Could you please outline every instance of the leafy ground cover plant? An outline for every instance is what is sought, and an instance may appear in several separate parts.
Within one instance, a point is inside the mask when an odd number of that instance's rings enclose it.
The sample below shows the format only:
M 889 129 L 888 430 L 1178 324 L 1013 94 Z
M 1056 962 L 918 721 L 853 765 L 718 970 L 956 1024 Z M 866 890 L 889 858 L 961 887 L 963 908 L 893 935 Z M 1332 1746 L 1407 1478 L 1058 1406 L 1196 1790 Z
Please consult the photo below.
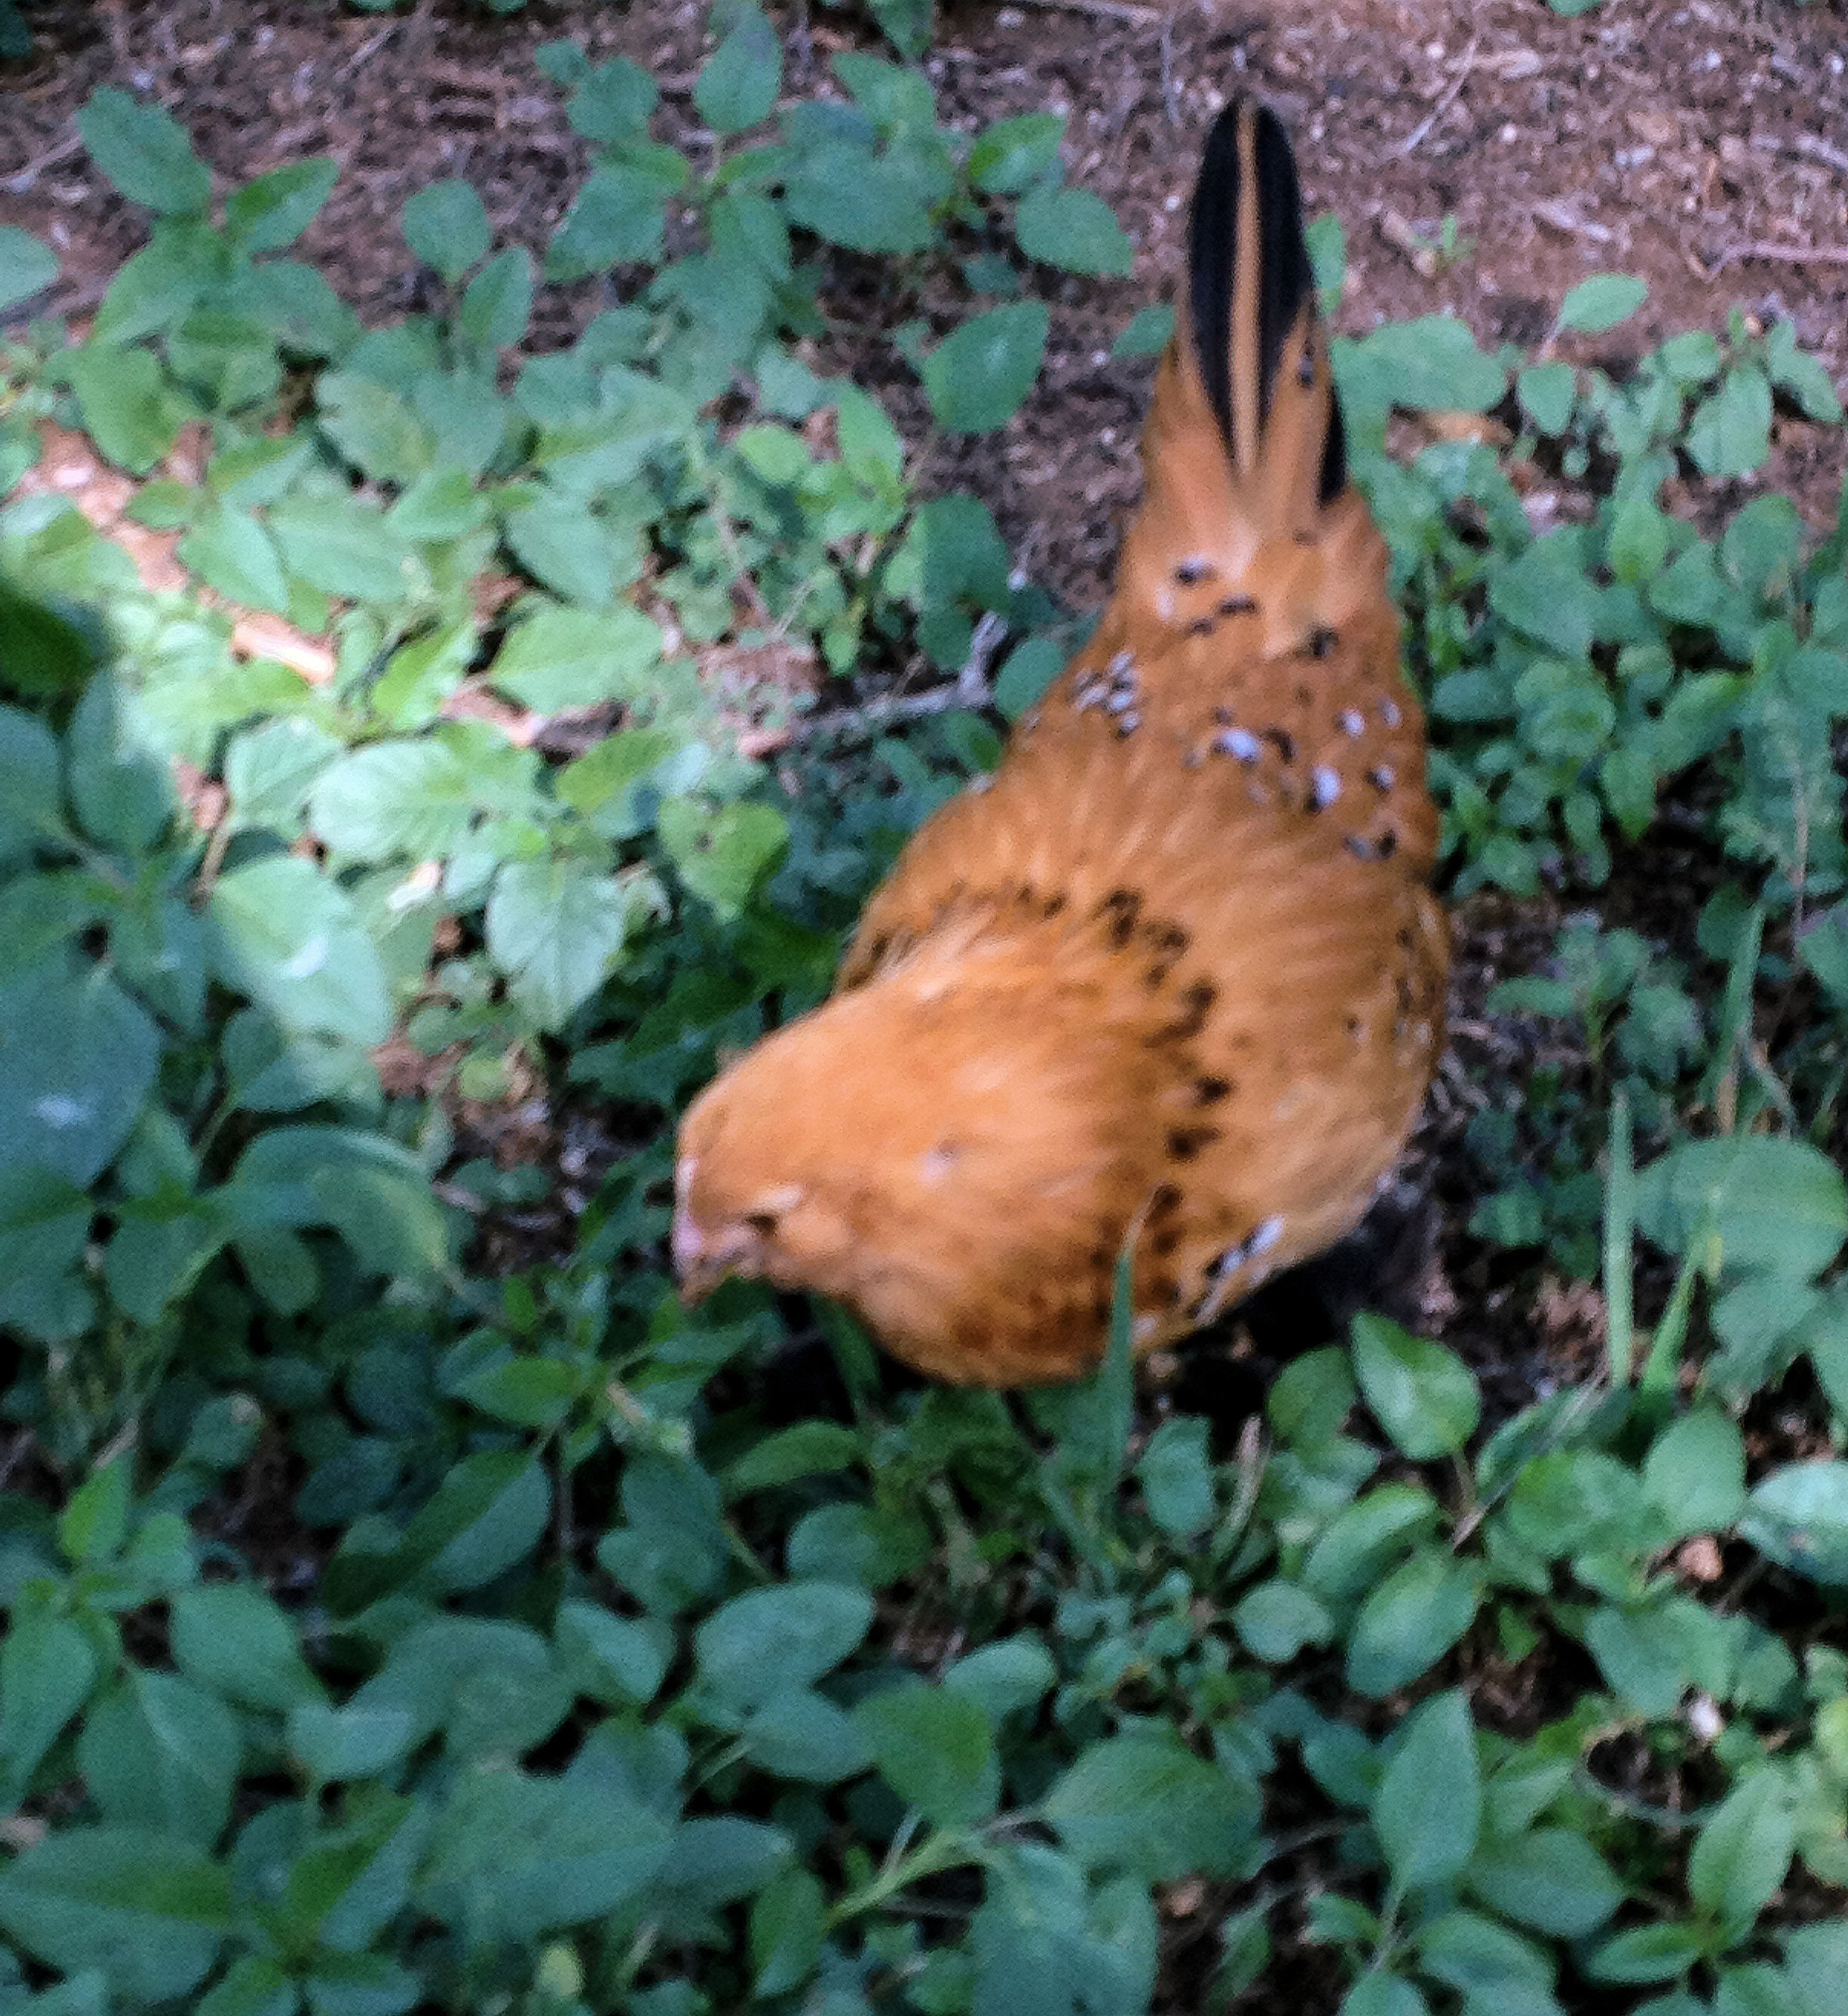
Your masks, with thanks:
M 1030 391 L 1047 339 L 1039 270 L 1122 271 L 1129 247 L 1105 205 L 1064 182 L 1056 117 L 948 133 L 919 70 L 848 54 L 826 100 L 787 103 L 772 26 L 726 8 L 693 95 L 709 145 L 654 138 L 654 81 L 554 43 L 542 67 L 596 159 L 536 269 L 458 180 L 413 198 L 403 229 L 434 307 L 369 330 L 290 250 L 334 182 L 331 163 L 298 162 L 227 193 L 159 110 L 100 92 L 81 122 L 92 156 L 151 225 L 86 331 L 24 325 L 0 380 L 0 1315 L 17 1348 L 0 1521 L 2 2008 L 232 2012 L 907 2008 L 926 2015 L 1255 2005 L 1270 1971 L 1319 1981 L 1346 2016 L 1540 2016 L 1605 1995 L 1658 2016 L 1832 2011 L 1848 1963 L 1848 1664 L 1830 1638 L 1848 1575 L 1848 1339 L 1836 1274 L 1848 1215 L 1835 1157 L 1847 985 L 1835 724 L 1848 711 L 1848 531 L 1813 544 L 1791 509 L 1749 490 L 1780 401 L 1837 423 L 1834 389 L 1777 327 L 1674 338 L 1619 380 L 1565 354 L 1634 310 L 1636 285 L 1608 275 L 1569 295 L 1540 354 L 1486 354 L 1446 317 L 1337 344 L 1357 464 L 1394 550 L 1415 675 L 1430 691 L 1456 889 L 1559 894 L 1579 909 L 1547 969 L 1504 984 L 1500 1011 L 1564 1029 L 1574 1064 L 1472 1121 L 1482 1236 L 1602 1283 L 1602 1366 L 1502 1418 L 1459 1353 L 1375 1316 L 1288 1365 L 1248 1425 L 1134 1401 L 1124 1337 L 1094 1380 L 1022 1402 L 904 1385 L 825 1314 L 820 1337 L 752 1290 L 683 1312 L 661 1267 L 670 1118 L 717 1053 L 826 986 L 839 932 L 906 830 L 977 768 L 1062 661 L 1067 633 L 973 499 L 935 495 L 877 399 L 812 365 L 847 260 L 885 261 L 893 340 L 942 432 L 992 434 Z M 544 1171 L 457 1151 L 471 1107 L 515 1108 L 543 1085 L 553 1109 L 617 1111 L 620 1152 L 555 1138 Z M 1704 866 L 1652 925 L 1590 913 L 1670 813 Z M 524 347 L 535 288 L 596 283 L 607 301 L 568 350 Z M 20 232 L 0 234 L 0 300 L 27 301 L 56 261 Z M 964 290 L 953 328 L 911 315 L 924 271 Z M 1698 525 L 1663 502 L 1691 479 L 1714 484 Z M 1451 416 L 1403 457 L 1406 415 Z

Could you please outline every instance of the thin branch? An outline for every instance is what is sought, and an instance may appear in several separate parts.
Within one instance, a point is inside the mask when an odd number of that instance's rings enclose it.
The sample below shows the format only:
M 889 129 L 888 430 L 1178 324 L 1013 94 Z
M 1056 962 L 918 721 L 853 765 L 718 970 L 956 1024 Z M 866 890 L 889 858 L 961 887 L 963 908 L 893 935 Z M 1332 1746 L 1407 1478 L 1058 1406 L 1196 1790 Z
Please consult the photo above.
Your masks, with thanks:
M 1151 25 L 1165 17 L 1154 9 L 1130 3 L 1130 0 L 1014 0 L 1016 4 L 1050 12 L 1068 12 L 1140 25 Z
M 1479 32 L 1472 30 L 1470 41 L 1450 81 L 1428 114 L 1399 149 L 1401 154 L 1407 157 L 1412 153 L 1457 97 L 1471 73 L 1479 45 Z
M 1802 265 L 1848 265 L 1848 246 L 1828 247 L 1791 246 L 1770 243 L 1747 243 L 1728 247 L 1720 252 L 1711 266 L 1705 269 L 1708 278 L 1717 275 L 1727 264 L 1745 261 L 1767 261 Z

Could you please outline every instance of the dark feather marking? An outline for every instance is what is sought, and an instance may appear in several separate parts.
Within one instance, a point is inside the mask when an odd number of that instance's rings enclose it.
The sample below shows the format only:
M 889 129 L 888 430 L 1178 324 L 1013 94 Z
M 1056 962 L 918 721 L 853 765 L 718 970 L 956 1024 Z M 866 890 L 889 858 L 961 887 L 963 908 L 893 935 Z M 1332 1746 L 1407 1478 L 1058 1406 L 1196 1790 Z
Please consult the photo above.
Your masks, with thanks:
M 1216 1103 L 1228 1096 L 1233 1089 L 1230 1081 L 1210 1075 L 1204 1075 L 1196 1079 L 1193 1086 L 1195 1103 L 1203 1107 Z
M 1184 1161 L 1193 1160 L 1201 1150 L 1219 1138 L 1220 1130 L 1210 1125 L 1171 1129 L 1167 1138 L 1168 1153 L 1173 1160 Z

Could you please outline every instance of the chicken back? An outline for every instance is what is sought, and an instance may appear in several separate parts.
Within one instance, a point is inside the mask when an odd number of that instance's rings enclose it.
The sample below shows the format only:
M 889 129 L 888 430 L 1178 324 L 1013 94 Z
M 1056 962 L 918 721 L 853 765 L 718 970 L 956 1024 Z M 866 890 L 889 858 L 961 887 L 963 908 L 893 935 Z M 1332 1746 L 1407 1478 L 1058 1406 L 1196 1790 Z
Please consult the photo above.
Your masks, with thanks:
M 1448 934 L 1428 882 L 1437 844 L 1420 710 L 1403 679 L 1385 545 L 1346 473 L 1344 436 L 1304 242 L 1295 163 L 1275 117 L 1245 100 L 1228 106 L 1209 136 L 1191 210 L 1189 272 L 1144 433 L 1145 499 L 1125 538 L 1114 596 L 1090 642 L 1014 733 L 1002 763 L 925 823 L 866 906 L 830 999 L 733 1063 L 689 1109 L 679 1135 L 673 1250 L 685 1294 L 694 1298 L 729 1273 L 838 1298 L 899 1358 L 944 1381 L 1006 1387 L 1071 1377 L 1094 1366 L 1105 1346 L 1115 1263 L 1132 1241 L 1137 1350 L 1188 1333 L 1351 1229 L 1387 1178 L 1418 1114 L 1441 1047 Z

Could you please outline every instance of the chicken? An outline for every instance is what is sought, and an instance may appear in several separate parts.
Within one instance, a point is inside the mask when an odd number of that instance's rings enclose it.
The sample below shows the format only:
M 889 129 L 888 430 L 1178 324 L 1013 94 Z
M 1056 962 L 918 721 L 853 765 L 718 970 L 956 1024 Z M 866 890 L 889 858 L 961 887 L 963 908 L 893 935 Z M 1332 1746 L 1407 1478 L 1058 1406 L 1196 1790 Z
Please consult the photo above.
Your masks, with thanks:
M 689 1300 L 731 1273 L 837 1298 L 899 1358 L 941 1381 L 1002 1387 L 1067 1379 L 1096 1365 L 1107 1342 L 1115 1264 L 1133 1241 L 1134 1344 L 1140 1352 L 1205 1325 L 1266 1278 L 1340 1239 L 1384 1184 L 1417 1117 L 1439 1051 L 1449 941 L 1428 880 L 1436 850 L 1421 711 L 1403 682 L 1385 544 L 1347 476 L 1344 434 L 1315 301 L 1291 149 L 1273 115 L 1245 101 L 1227 107 L 1209 139 L 1191 211 L 1189 276 L 1144 432 L 1145 499 L 1124 540 L 1114 595 L 1091 640 L 1013 734 L 1003 761 L 923 826 L 866 906 L 828 1001 L 749 1049 L 695 1100 L 679 1134 L 673 1256 Z

